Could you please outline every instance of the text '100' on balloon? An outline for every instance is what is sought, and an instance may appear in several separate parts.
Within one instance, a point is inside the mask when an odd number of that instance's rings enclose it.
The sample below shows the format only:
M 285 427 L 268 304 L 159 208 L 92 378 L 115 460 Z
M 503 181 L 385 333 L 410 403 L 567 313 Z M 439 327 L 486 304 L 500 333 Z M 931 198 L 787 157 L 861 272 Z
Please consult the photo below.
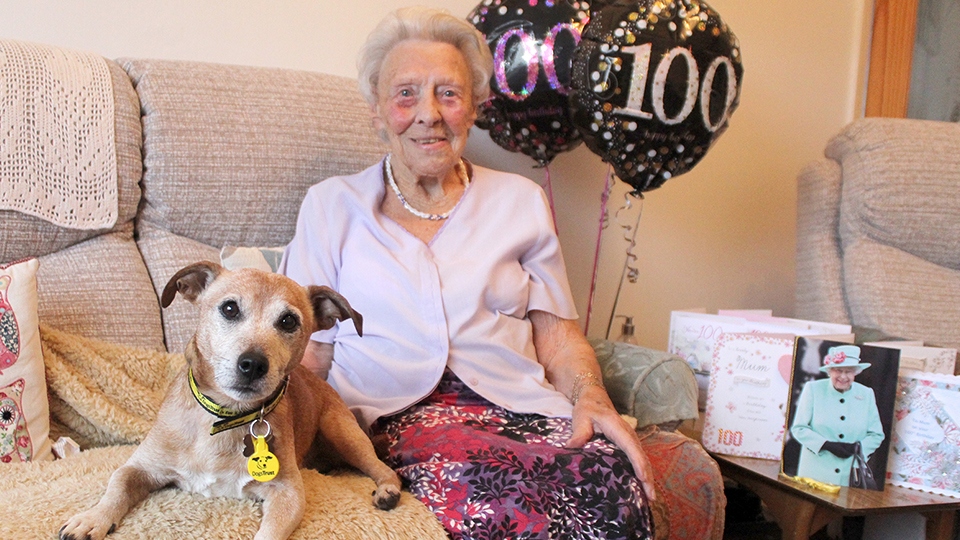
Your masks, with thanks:
M 632 186 L 637 194 L 659 187 L 667 180 L 688 171 L 701 160 L 714 142 L 727 129 L 729 117 L 738 106 L 743 72 L 739 42 L 717 12 L 704 2 L 696 0 L 617 0 L 596 4 L 573 58 L 571 108 L 574 121 L 588 147 L 613 167 L 618 177 Z
M 483 35 L 494 58 L 494 73 L 490 80 L 491 98 L 481 106 L 477 125 L 489 131 L 491 139 L 505 149 L 526 154 L 542 165 L 549 163 L 557 154 L 574 148 L 581 143 L 579 132 L 570 115 L 571 69 L 575 50 L 590 16 L 590 2 L 577 0 L 484 0 L 466 17 Z

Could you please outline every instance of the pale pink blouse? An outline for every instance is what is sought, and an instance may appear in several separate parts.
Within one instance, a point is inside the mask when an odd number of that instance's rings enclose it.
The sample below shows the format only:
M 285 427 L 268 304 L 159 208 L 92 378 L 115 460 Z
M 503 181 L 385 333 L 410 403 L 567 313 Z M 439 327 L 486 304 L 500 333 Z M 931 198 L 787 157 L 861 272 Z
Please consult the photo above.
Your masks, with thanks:
M 528 311 L 542 310 L 570 320 L 577 318 L 559 243 L 544 192 L 535 182 L 521 176 L 473 166 L 474 176 L 458 206 L 428 245 L 379 212 L 385 192 L 381 162 L 356 175 L 330 178 L 310 188 L 301 207 L 295 237 L 287 247 L 279 270 L 302 284 L 328 285 L 342 294 L 363 317 L 362 338 L 349 320 L 312 337 L 320 342 L 335 343 L 334 361 L 327 379 L 366 428 L 379 417 L 401 411 L 433 392 L 446 366 L 475 391 L 497 405 L 516 412 L 570 417 L 572 404 L 548 382 L 536 357 Z

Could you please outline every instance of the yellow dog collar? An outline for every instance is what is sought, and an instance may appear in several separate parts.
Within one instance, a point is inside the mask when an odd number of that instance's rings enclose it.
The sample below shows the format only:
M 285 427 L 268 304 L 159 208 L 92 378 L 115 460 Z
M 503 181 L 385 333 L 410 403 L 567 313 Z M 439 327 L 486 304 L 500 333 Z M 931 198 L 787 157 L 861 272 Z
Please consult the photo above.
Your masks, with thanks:
M 221 419 L 213 423 L 211 430 L 211 435 L 250 423 L 257 419 L 265 416 L 274 410 L 284 395 L 290 377 L 285 378 L 283 382 L 275 392 L 258 408 L 246 411 L 240 411 L 219 405 L 199 390 L 191 368 L 188 372 L 188 378 L 191 391 L 193 395 L 202 408 Z

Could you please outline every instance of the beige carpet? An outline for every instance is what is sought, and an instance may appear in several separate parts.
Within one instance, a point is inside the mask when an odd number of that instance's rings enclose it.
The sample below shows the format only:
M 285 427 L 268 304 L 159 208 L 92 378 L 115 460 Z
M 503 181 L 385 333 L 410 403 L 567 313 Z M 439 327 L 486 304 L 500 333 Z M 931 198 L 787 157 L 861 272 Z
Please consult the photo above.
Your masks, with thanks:
M 61 461 L 6 465 L 0 468 L 0 497 L 4 508 L 0 522 L 0 539 L 52 539 L 64 521 L 74 514 L 94 505 L 103 493 L 110 474 L 124 462 L 135 449 L 132 445 L 93 449 Z M 403 492 L 399 506 L 391 511 L 376 510 L 370 498 L 375 484 L 363 475 L 347 473 L 329 477 L 307 469 L 304 473 L 307 507 L 305 517 L 291 539 L 447 539 L 443 529 L 430 511 L 407 492 Z M 174 489 L 167 489 L 155 493 L 128 514 L 110 539 L 178 539 L 233 540 L 253 537 L 259 526 L 261 515 L 260 504 L 251 501 L 222 498 L 208 498 Z

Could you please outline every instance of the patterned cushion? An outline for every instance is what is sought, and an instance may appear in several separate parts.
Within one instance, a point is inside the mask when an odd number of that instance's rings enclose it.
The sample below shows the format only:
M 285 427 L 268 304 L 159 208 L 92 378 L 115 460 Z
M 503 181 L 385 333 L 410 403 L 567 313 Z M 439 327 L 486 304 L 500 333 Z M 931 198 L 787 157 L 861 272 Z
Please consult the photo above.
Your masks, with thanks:
M 590 340 L 601 366 L 605 385 L 614 404 L 620 412 L 636 418 L 640 427 L 658 424 L 675 424 L 682 420 L 698 418 L 697 399 L 697 385 L 690 366 L 678 356 L 629 344 L 596 339 Z
M 654 505 L 655 531 L 657 539 L 707 539 L 720 540 L 723 536 L 726 501 L 721 474 L 718 466 L 699 443 L 677 432 L 666 432 L 652 426 L 641 433 L 641 442 L 654 473 L 658 500 Z
M 43 357 L 41 352 L 37 311 L 37 290 L 36 272 L 39 263 L 37 259 L 30 259 L 0 267 L 0 463 L 9 463 L 52 459 L 49 436 L 49 417 Z
M 652 505 L 656 538 L 722 539 L 726 501 L 719 468 L 698 442 L 679 433 L 661 430 L 656 424 L 676 425 L 678 421 L 698 418 L 696 383 L 689 365 L 678 356 L 633 345 L 603 340 L 590 340 L 600 362 L 607 391 L 619 411 L 637 418 L 639 426 L 644 427 L 640 433 L 643 447 L 654 471 L 658 500 Z

